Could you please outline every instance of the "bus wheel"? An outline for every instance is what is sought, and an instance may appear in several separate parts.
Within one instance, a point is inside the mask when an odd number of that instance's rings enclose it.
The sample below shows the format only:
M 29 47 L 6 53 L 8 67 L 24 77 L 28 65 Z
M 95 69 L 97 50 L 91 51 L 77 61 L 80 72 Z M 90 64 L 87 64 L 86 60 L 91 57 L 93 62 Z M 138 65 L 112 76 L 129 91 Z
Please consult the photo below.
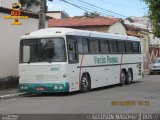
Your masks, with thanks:
M 133 77 L 132 70 L 130 68 L 127 73 L 127 78 L 125 84 L 128 85 L 131 83 L 132 83 L 133 79 Z
M 87 92 L 91 90 L 91 85 L 90 78 L 88 74 L 83 74 L 81 80 L 81 92 Z
M 120 84 L 121 86 L 125 85 L 126 77 L 125 71 L 123 69 L 120 74 Z

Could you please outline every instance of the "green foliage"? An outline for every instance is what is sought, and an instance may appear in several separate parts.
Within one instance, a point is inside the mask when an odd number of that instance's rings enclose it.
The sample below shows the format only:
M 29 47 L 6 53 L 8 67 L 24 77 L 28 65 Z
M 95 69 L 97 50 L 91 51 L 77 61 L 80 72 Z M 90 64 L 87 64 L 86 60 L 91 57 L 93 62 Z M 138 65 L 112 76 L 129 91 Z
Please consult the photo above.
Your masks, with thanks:
M 27 5 L 27 7 L 31 6 L 31 4 L 34 4 L 39 5 L 40 3 L 40 1 L 38 0 L 20 0 L 20 3 L 23 5 Z
M 86 12 L 85 11 L 84 16 L 91 17 L 95 17 L 100 16 L 100 14 L 96 12 Z
M 149 16 L 152 22 L 153 30 L 154 35 L 158 37 L 160 37 L 160 0 L 142 0 L 148 5 L 149 9 Z
M 70 17 L 68 13 L 65 11 L 61 11 L 67 16 L 65 17 Z

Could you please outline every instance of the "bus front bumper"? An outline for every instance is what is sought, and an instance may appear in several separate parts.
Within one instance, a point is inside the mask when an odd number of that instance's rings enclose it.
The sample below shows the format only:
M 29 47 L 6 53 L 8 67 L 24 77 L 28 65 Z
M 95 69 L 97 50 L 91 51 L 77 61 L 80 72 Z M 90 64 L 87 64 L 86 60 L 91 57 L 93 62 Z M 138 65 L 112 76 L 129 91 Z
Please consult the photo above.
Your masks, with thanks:
M 19 86 L 20 91 L 24 92 L 33 93 L 48 93 L 63 92 L 69 92 L 69 83 L 65 82 L 60 82 L 58 83 L 20 83 Z

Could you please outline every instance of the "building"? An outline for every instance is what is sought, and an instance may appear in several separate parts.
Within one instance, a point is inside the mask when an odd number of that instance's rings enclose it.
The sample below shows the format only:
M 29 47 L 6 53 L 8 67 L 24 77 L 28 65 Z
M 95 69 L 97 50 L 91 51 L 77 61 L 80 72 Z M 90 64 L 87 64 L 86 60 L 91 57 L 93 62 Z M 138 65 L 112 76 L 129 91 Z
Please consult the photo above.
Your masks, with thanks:
M 12 3 L 16 3 L 20 0 L 0 0 L 0 7 L 9 8 L 11 8 Z
M 94 31 L 104 32 L 111 33 L 126 35 L 126 30 L 125 25 L 124 25 L 122 20 L 120 19 L 114 18 L 104 17 L 98 16 L 100 17 L 77 17 L 73 18 L 59 19 L 50 19 L 48 23 L 48 27 L 65 27 L 79 29 Z
M 56 19 L 61 19 L 68 18 L 68 15 L 66 14 L 62 11 L 48 11 L 46 14 L 46 15 Z
M 1 35 L 0 44 L 0 78 L 5 77 L 12 75 L 14 76 L 18 75 L 19 54 L 19 48 L 20 36 L 22 36 L 28 33 L 32 32 L 36 30 L 38 30 L 38 26 L 39 22 L 38 17 L 39 19 L 39 15 L 37 14 L 22 12 L 22 15 L 29 16 L 29 19 L 24 20 L 20 20 L 22 23 L 22 25 L 11 25 L 11 22 L 13 22 L 13 19 L 4 19 L 4 16 L 6 16 L 10 15 L 11 9 L 7 9 L 7 8 L 0 7 L 0 28 L 0 37 Z
M 135 36 L 141 38 L 142 52 L 143 54 L 144 68 L 145 71 L 148 71 L 148 65 L 154 62 L 154 60 L 158 57 L 160 57 L 160 39 L 153 36 L 155 35 L 152 34 L 151 21 L 150 22 L 149 18 L 133 17 L 131 17 L 126 20 L 124 20 L 124 22 L 126 26 L 127 30 L 127 34 L 133 36 Z

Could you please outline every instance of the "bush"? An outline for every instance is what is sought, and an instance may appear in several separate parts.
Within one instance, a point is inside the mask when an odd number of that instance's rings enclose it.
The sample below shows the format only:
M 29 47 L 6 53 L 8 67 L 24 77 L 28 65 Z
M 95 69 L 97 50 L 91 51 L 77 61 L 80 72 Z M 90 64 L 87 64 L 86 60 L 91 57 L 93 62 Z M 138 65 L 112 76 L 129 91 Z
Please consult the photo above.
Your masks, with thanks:
M 13 88 L 17 88 L 18 86 L 19 81 L 19 77 L 17 76 L 9 76 L 5 78 L 0 78 L 0 89 L 6 89 Z

